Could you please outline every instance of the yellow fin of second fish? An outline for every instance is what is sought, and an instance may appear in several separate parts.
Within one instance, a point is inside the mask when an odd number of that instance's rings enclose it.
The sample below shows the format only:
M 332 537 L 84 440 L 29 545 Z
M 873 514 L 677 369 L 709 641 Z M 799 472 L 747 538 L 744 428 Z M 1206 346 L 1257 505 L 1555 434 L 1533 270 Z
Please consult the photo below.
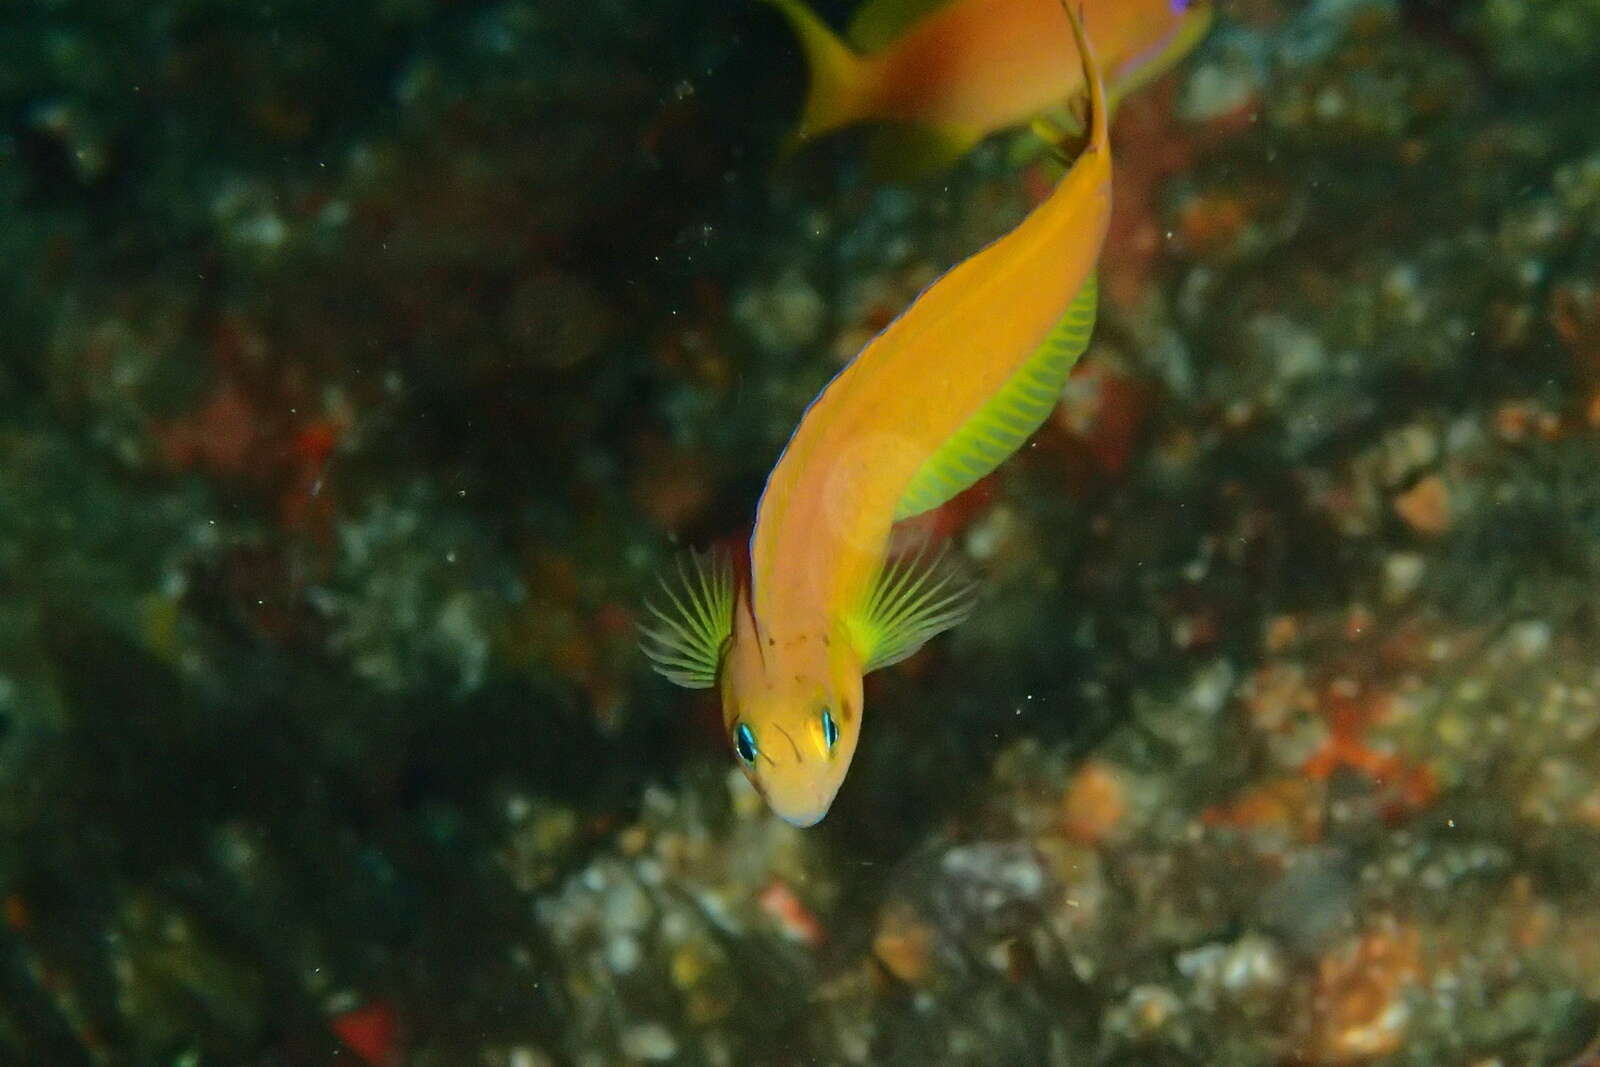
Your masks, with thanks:
M 1213 16 L 1212 4 L 1207 0 L 1191 5 L 1183 20 L 1155 53 L 1130 63 L 1111 73 L 1107 83 L 1108 110 L 1113 116 L 1125 97 L 1149 84 L 1171 69 L 1191 52 L 1210 30 Z
M 846 29 L 846 38 L 855 49 L 864 53 L 871 53 L 885 49 L 915 23 L 950 0 L 865 0 L 853 13 Z
M 807 141 L 858 120 L 864 87 L 870 75 L 870 67 L 814 13 L 804 0 L 765 0 L 789 22 L 804 52 L 809 70 L 809 83 L 799 125 L 782 147 L 782 155 L 791 155 Z
M 902 498 L 895 514 L 896 522 L 941 505 L 988 474 L 1013 453 L 1040 427 L 1055 405 L 1072 367 L 1087 347 L 1095 323 L 1098 290 L 1096 277 L 1091 273 L 1056 326 L 1023 366 L 923 464 Z
M 910 182 L 948 169 L 969 152 L 984 136 L 983 131 L 973 127 L 951 124 L 890 123 L 873 130 L 868 145 L 867 158 L 870 177 L 877 182 Z
M 1106 83 L 1107 111 L 1113 116 L 1127 97 L 1159 78 L 1189 54 L 1209 30 L 1212 19 L 1211 0 L 1202 0 L 1193 4 L 1181 23 L 1155 52 L 1126 63 L 1108 75 Z M 1068 102 L 1042 111 L 1027 128 L 1017 131 L 1006 145 L 1006 159 L 1009 166 L 1020 169 L 1050 152 L 1064 138 L 1044 135 L 1039 129 L 1038 120 L 1057 126 L 1066 137 L 1075 138 L 1085 134 L 1085 122 Z

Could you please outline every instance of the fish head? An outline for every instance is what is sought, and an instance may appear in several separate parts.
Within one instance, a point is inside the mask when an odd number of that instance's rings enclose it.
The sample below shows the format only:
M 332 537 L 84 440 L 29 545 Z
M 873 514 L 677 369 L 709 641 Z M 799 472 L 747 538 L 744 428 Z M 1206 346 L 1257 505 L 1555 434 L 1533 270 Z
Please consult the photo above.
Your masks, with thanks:
M 748 608 L 741 605 L 721 680 L 723 718 L 735 760 L 775 814 L 797 827 L 809 827 L 825 817 L 846 775 L 859 738 L 863 689 L 860 665 L 851 663 L 846 642 L 828 637 L 822 632 L 762 636 L 749 618 Z

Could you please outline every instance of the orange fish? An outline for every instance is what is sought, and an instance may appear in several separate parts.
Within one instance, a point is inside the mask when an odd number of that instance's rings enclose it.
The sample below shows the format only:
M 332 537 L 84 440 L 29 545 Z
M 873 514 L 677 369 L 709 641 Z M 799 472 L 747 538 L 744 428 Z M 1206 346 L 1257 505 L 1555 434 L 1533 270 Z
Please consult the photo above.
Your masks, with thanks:
M 808 409 L 767 481 L 752 534 L 749 582 L 740 584 L 726 555 L 692 556 L 644 631 L 643 649 L 660 672 L 681 686 L 721 688 L 725 729 L 742 768 L 776 813 L 797 826 L 811 826 L 827 813 L 856 750 L 863 715 L 863 674 L 911 656 L 928 638 L 958 623 L 973 606 L 973 587 L 921 552 L 894 557 L 888 552 L 893 523 L 937 507 L 991 471 L 1019 448 L 1050 414 L 1075 359 L 1087 348 L 1096 310 L 1095 268 L 1109 221 L 1111 163 L 1104 89 L 1082 26 L 1058 10 L 1054 24 L 1043 28 L 1064 45 L 1071 27 L 1091 94 L 1089 142 L 1050 194 L 1017 227 L 939 278 L 835 377 Z
M 991 133 L 1020 125 L 1061 106 L 1084 90 L 1080 65 L 1063 65 L 1055 31 L 1062 19 L 1057 0 L 868 0 L 856 11 L 843 41 L 800 0 L 767 0 L 782 12 L 798 35 L 810 69 L 810 88 L 798 127 L 788 144 L 790 149 L 829 132 L 862 122 L 891 123 L 878 136 L 873 152 L 880 171 L 904 176 L 946 167 Z M 1211 22 L 1211 0 L 1086 0 L 1085 20 L 1093 28 L 1112 103 L 1175 64 L 1203 37 Z

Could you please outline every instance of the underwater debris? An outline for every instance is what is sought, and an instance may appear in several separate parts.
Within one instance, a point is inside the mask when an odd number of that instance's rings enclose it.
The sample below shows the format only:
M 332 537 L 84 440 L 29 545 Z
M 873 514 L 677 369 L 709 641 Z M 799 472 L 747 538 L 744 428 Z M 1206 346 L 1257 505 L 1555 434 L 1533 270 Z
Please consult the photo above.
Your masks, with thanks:
M 1429 475 L 1420 480 L 1411 488 L 1396 497 L 1393 502 L 1394 511 L 1413 531 L 1426 536 L 1438 536 L 1448 531 L 1451 524 L 1450 497 L 1447 485 L 1438 475 Z
M 1488 0 L 1474 6 L 1463 19 L 1498 72 L 1525 82 L 1554 81 L 1586 75 L 1600 56 L 1600 7 L 1592 0 L 1553 0 L 1529 6 L 1509 0 Z

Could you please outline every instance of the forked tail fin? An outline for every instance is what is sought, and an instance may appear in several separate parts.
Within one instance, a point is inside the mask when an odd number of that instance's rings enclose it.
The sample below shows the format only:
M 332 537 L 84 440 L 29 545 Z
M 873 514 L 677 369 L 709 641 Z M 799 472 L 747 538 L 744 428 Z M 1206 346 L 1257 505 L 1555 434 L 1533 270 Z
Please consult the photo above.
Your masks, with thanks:
M 794 29 L 806 57 L 810 79 L 806 99 L 798 126 L 785 143 L 784 155 L 791 154 L 809 140 L 852 123 L 863 117 L 861 111 L 871 63 L 853 51 L 801 0 L 765 0 L 781 12 Z

